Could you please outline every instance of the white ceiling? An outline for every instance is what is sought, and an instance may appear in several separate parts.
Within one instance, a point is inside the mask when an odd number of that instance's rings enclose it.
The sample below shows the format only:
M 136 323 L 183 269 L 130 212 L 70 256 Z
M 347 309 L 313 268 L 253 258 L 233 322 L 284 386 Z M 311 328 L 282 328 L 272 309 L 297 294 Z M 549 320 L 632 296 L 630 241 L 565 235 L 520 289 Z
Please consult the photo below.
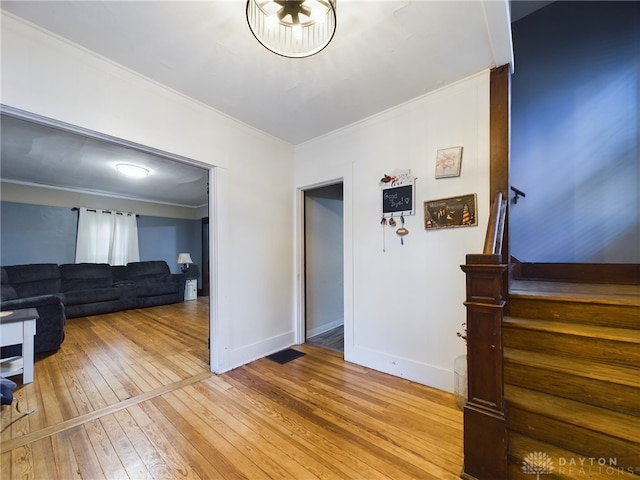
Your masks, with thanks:
M 208 204 L 208 170 L 192 165 L 98 139 L 3 114 L 0 120 L 1 140 L 1 178 L 5 181 L 30 185 L 44 185 L 63 189 L 195 208 Z M 131 163 L 146 168 L 150 174 L 144 179 L 126 177 L 118 173 L 115 167 L 119 163 Z
M 256 128 L 293 144 L 298 144 L 356 122 L 445 85 L 510 60 L 510 43 L 496 37 L 488 10 L 504 3 L 497 0 L 398 1 L 337 0 L 338 28 L 332 43 L 317 55 L 303 59 L 287 59 L 269 52 L 256 41 L 245 22 L 245 0 L 211 1 L 2 1 L 2 9 L 54 33 Z M 8 151 L 3 133 L 2 178 L 10 179 Z M 47 178 L 52 185 L 55 172 L 49 171 Z M 175 199 L 172 203 L 182 203 L 187 199 Z M 76 176 L 85 176 L 82 170 Z

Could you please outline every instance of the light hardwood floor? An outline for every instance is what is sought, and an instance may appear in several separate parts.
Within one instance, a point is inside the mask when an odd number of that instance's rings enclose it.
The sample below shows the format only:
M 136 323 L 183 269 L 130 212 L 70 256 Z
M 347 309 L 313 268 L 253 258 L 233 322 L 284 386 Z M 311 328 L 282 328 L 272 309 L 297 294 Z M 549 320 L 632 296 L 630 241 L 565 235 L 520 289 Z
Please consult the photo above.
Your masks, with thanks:
M 452 395 L 342 361 L 341 354 L 309 345 L 295 346 L 307 354 L 282 366 L 265 358 L 218 376 L 208 372 L 208 306 L 206 297 L 181 304 L 68 320 L 64 345 L 57 353 L 36 361 L 34 382 L 16 389 L 21 410 L 35 409 L 34 414 L 21 418 L 14 407 L 2 406 L 1 479 L 164 479 L 187 478 L 216 479 L 450 479 L 459 478 L 462 462 L 462 414 L 456 407 Z

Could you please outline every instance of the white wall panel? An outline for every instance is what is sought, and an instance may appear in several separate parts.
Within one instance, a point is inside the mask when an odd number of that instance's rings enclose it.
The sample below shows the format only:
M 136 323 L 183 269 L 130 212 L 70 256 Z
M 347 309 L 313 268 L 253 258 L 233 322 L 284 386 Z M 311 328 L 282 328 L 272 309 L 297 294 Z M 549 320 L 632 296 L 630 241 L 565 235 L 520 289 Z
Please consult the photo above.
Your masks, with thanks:
M 465 320 L 465 277 L 459 266 L 465 262 L 465 254 L 482 252 L 489 207 L 489 75 L 487 71 L 341 130 L 297 147 L 295 181 L 298 188 L 322 182 L 349 172 L 345 181 L 345 359 L 448 391 L 453 390 L 453 363 L 456 356 L 464 352 L 464 342 L 455 335 Z M 410 234 L 404 238 L 404 246 L 391 227 L 386 227 L 386 251 L 383 253 L 383 229 L 380 224 L 381 206 L 380 177 L 397 169 L 409 169 L 416 178 L 416 214 L 405 218 Z M 423 201 L 472 193 L 478 196 L 478 226 L 428 231 L 424 229 Z M 463 145 L 462 171 L 460 177 L 435 179 L 435 161 L 438 148 Z

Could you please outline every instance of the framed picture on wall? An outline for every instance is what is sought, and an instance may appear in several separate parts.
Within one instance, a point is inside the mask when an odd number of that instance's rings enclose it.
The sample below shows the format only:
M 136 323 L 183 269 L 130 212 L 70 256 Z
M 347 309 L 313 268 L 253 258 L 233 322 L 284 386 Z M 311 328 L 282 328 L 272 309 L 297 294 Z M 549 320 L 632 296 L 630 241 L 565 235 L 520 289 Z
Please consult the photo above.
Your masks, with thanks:
M 477 207 L 476 194 L 468 194 L 461 196 L 428 201 L 424 201 L 424 221 L 425 229 L 429 230 L 445 228 L 477 226 Z
M 461 168 L 462 146 L 458 146 L 438 150 L 436 160 L 435 179 L 451 177 L 456 177 L 460 175 Z

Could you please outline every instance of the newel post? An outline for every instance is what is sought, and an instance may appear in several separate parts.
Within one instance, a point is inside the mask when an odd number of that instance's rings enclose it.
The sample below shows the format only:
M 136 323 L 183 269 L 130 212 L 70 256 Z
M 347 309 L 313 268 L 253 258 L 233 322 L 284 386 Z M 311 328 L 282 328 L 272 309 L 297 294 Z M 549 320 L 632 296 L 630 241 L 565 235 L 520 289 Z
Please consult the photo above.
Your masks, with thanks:
M 507 469 L 507 429 L 504 397 L 502 324 L 504 303 L 504 277 L 508 266 L 502 263 L 502 256 L 498 254 L 467 255 L 466 264 L 461 266 L 466 275 L 466 291 L 467 363 L 468 399 L 464 408 L 464 463 L 461 479 L 493 480 L 508 478 Z

